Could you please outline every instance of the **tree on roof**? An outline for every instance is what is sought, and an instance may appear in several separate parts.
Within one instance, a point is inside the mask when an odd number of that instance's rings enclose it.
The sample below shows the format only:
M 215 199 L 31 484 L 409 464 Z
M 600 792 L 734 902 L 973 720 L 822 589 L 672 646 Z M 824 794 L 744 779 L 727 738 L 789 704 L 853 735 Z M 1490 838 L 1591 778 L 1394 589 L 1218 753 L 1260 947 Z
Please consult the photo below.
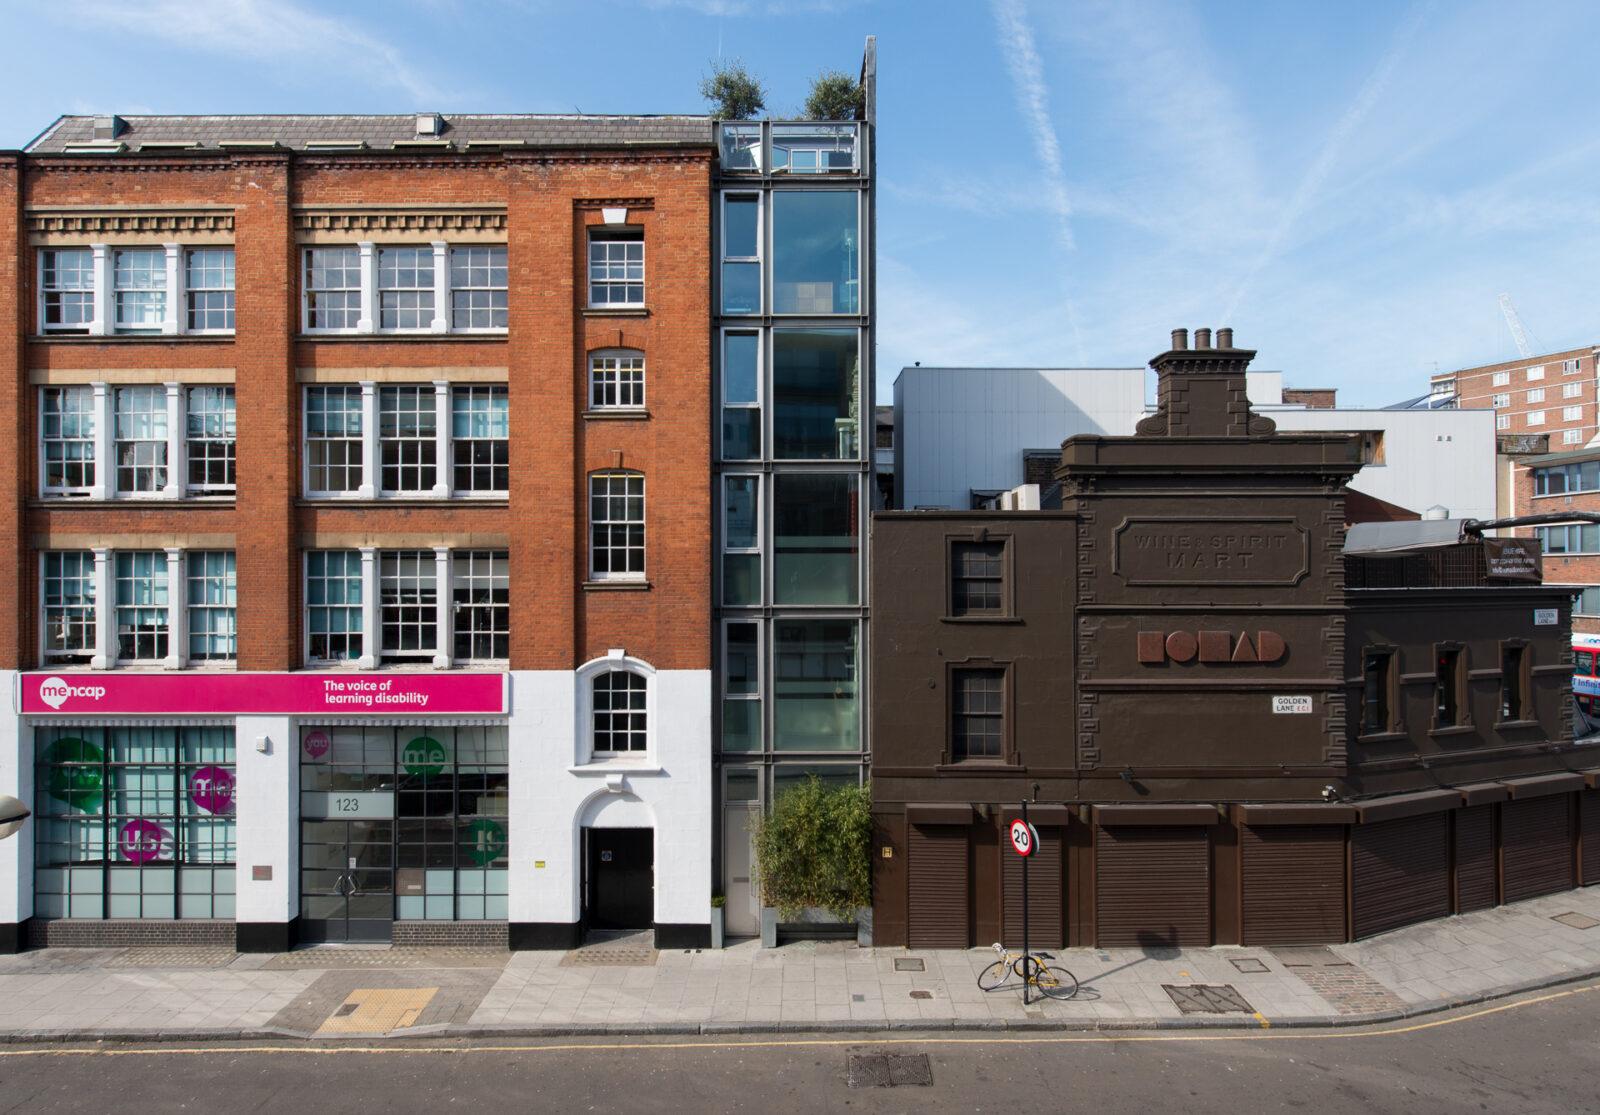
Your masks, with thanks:
M 821 120 L 852 120 L 857 117 L 863 102 L 863 90 L 859 81 L 847 74 L 839 71 L 824 71 L 813 79 L 810 92 L 805 102 L 803 115 L 806 119 Z
M 748 120 L 765 108 L 765 90 L 760 81 L 748 73 L 739 59 L 711 62 L 712 70 L 701 80 L 700 93 L 711 106 L 711 115 L 724 120 Z

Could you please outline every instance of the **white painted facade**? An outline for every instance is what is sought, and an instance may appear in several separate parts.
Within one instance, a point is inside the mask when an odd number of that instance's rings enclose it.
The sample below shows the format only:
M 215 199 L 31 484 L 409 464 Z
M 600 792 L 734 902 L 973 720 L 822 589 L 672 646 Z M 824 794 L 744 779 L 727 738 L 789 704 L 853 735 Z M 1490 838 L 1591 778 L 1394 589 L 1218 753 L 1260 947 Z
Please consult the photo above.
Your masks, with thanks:
M 646 828 L 654 830 L 654 922 L 679 927 L 708 927 L 711 919 L 713 803 L 710 670 L 659 671 L 619 650 L 573 671 L 511 671 L 508 681 L 508 716 L 452 717 L 437 722 L 503 724 L 508 727 L 508 922 L 575 926 L 583 919 L 583 828 Z M 206 717 L 204 724 L 233 723 L 236 785 L 234 793 L 237 923 L 282 926 L 300 913 L 301 729 L 330 723 L 326 715 L 241 715 L 231 718 Z M 647 745 L 645 753 L 597 761 L 590 751 L 593 674 L 619 666 L 646 677 Z M 36 810 L 34 727 L 35 722 L 138 724 L 139 717 L 25 716 L 13 711 L 0 717 L 0 793 L 12 794 Z M 19 926 L 34 914 L 33 820 L 0 845 L 0 926 Z M 336 719 L 340 721 L 425 727 L 434 721 L 422 714 Z M 0 675 L 12 693 L 17 692 L 17 674 Z M 183 718 L 165 718 L 151 723 L 180 724 Z M 382 680 L 382 672 L 359 676 Z
M 903 368 L 895 383 L 895 487 L 897 508 L 968 508 L 973 491 L 1004 491 L 1024 483 L 1023 454 L 1031 450 L 1055 450 L 1068 438 L 1082 434 L 1129 436 L 1151 405 L 1147 396 L 1153 377 L 1143 368 L 1095 369 L 935 368 Z M 1489 410 L 1319 410 L 1282 404 L 1283 372 L 1265 371 L 1247 373 L 1250 401 L 1285 431 L 1382 431 L 1384 462 L 1363 467 L 1349 487 L 1419 513 L 1432 505 L 1443 505 L 1452 516 L 1490 518 L 1495 514 L 1494 415 Z

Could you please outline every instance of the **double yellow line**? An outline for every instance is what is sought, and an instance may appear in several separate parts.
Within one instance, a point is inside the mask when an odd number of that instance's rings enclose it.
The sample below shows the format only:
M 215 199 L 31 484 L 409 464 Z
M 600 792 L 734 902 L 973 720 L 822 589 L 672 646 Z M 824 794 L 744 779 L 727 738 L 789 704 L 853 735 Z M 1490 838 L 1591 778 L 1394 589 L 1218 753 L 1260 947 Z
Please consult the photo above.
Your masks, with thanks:
M 1046 1035 L 888 1037 L 878 1032 L 839 1038 L 779 1038 L 755 1040 L 718 1040 L 589 1042 L 501 1045 L 418 1045 L 405 1042 L 379 1046 L 262 1045 L 141 1046 L 77 1046 L 52 1048 L 0 1049 L 0 1058 L 35 1057 L 123 1057 L 228 1056 L 245 1054 L 336 1056 L 355 1055 L 459 1055 L 606 1052 L 668 1050 L 773 1050 L 850 1046 L 930 1046 L 1043 1045 L 1355 1040 L 1398 1036 L 1450 1026 L 1600 990 L 1600 982 L 1425 1021 L 1362 1029 L 1220 1032 L 1104 1032 Z

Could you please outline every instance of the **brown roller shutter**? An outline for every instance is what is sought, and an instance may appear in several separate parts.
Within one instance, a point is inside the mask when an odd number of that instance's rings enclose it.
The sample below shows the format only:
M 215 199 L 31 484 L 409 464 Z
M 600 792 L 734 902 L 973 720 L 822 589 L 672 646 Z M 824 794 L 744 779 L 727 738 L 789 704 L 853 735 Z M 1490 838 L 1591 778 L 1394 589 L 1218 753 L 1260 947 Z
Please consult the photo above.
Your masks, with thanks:
M 1207 829 L 1196 826 L 1170 827 L 1100 827 L 1095 835 L 1096 897 L 1096 943 L 1103 947 L 1180 946 L 1201 948 L 1211 944 L 1209 846 Z
M 1447 916 L 1452 912 L 1449 871 L 1449 813 L 1441 812 L 1353 827 L 1351 831 L 1352 919 L 1354 935 L 1357 939 L 1421 921 Z
M 1063 948 L 1063 884 L 1062 829 L 1037 826 L 1040 838 L 1039 845 L 1028 866 L 1029 902 L 1029 947 Z M 1020 947 L 1022 943 L 1022 857 L 1014 853 L 1008 839 L 1001 842 L 1004 918 L 1003 939 L 1007 946 Z
M 1581 884 L 1587 886 L 1600 882 L 1600 790 L 1586 790 L 1579 795 L 1580 807 L 1580 832 L 1582 873 Z
M 966 948 L 970 946 L 968 927 L 968 826 L 912 824 L 908 841 L 909 869 L 908 945 L 913 948 Z
M 1494 804 L 1468 806 L 1454 813 L 1456 890 L 1456 913 L 1464 913 L 1495 907 L 1498 894 L 1493 828 Z
M 1558 794 L 1539 798 L 1510 801 L 1502 804 L 1500 819 L 1504 902 L 1511 902 L 1568 889 L 1573 886 L 1572 849 L 1569 810 L 1570 794 Z
M 1345 941 L 1345 826 L 1319 825 L 1245 826 L 1242 830 L 1243 945 L 1311 945 Z

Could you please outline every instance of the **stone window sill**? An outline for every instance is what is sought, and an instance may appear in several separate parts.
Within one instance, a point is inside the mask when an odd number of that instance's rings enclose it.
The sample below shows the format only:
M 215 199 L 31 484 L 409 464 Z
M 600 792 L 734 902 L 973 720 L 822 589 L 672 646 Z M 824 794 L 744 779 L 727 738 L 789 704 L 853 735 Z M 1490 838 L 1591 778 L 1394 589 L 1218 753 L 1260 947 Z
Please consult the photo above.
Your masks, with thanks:
M 647 580 L 590 580 L 583 582 L 582 587 L 584 591 L 606 592 L 613 591 L 648 591 L 653 587 L 651 582 Z
M 600 410 L 586 410 L 581 416 L 586 420 L 645 420 L 652 416 L 647 408 L 616 408 Z

